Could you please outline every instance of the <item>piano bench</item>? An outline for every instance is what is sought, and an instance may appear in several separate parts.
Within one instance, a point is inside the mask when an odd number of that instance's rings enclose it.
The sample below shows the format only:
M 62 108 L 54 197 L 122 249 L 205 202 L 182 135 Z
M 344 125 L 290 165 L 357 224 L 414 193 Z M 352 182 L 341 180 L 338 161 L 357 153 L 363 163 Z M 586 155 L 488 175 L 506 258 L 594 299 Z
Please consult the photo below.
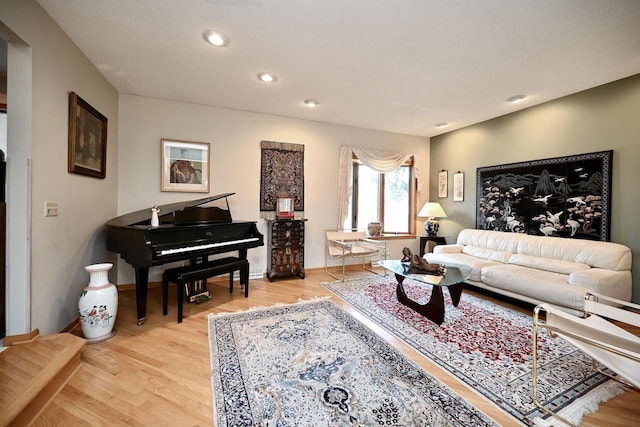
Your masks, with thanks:
M 229 273 L 230 277 L 229 282 L 231 294 L 233 291 L 233 279 L 235 270 L 240 272 L 240 284 L 244 285 L 245 295 L 245 299 L 249 295 L 249 263 L 246 259 L 242 259 L 235 257 L 228 257 L 220 259 L 213 260 L 205 263 L 173 268 L 165 270 L 163 274 L 162 289 L 163 311 L 163 315 L 167 315 L 168 311 L 168 286 L 169 282 L 175 283 L 177 287 L 178 323 L 182 323 L 183 311 L 183 303 L 184 287 L 185 283 L 189 283 L 200 280 L 206 281 L 208 278 L 223 274 Z

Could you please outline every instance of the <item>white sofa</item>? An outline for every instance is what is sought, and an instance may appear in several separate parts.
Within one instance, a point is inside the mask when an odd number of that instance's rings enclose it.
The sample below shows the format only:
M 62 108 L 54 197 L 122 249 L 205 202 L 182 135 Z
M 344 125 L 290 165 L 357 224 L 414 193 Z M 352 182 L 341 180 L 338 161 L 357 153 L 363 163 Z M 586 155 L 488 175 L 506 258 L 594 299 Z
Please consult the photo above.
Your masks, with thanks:
M 536 305 L 544 302 L 552 304 L 577 315 L 582 312 L 585 293 L 592 291 L 626 301 L 631 301 L 632 285 L 632 253 L 628 247 L 615 243 L 555 237 L 535 236 L 517 233 L 469 229 L 464 229 L 459 233 L 456 244 L 440 245 L 434 247 L 433 253 L 423 255 L 428 262 L 449 265 L 463 264 L 472 267 L 473 274 L 468 283 L 481 288 Z

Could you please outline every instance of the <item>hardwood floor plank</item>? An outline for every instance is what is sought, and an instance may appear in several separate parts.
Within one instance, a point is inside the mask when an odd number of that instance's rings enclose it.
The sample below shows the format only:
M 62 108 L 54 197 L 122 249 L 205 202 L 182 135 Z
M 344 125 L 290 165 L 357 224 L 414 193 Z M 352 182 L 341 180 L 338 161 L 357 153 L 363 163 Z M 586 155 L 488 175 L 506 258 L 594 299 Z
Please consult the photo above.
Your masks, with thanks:
M 169 315 L 162 316 L 161 288 L 150 287 L 147 305 L 147 319 L 143 325 L 136 325 L 135 291 L 131 290 L 120 291 L 116 335 L 107 341 L 86 346 L 82 354 L 82 366 L 33 424 L 37 426 L 56 425 L 151 425 L 155 426 L 196 425 L 203 426 L 212 424 L 212 410 L 207 321 L 208 313 L 232 312 L 281 303 L 293 303 L 301 299 L 328 296 L 410 358 L 501 425 L 518 425 L 512 418 L 419 353 L 363 316 L 320 285 L 323 281 L 334 281 L 321 269 L 307 270 L 306 279 L 250 280 L 250 298 L 244 298 L 244 293 L 236 281 L 233 294 L 229 293 L 227 277 L 218 277 L 207 283 L 213 298 L 202 304 L 184 303 L 184 321 L 180 324 L 176 323 L 176 290 L 171 286 L 169 296 Z M 607 425 L 634 425 L 640 417 L 640 394 L 634 390 L 600 405 L 599 411 L 584 418 L 582 426 L 589 427 Z M 480 296 L 525 313 L 530 310 L 485 296 Z M 0 375 L 8 375 L 0 370 Z
M 38 424 L 44 426 L 61 426 L 66 425 L 80 427 L 90 424 L 86 421 L 79 418 L 73 414 L 65 410 L 65 408 L 59 406 L 59 403 L 51 402 L 47 408 L 47 411 L 41 414 L 38 419 Z

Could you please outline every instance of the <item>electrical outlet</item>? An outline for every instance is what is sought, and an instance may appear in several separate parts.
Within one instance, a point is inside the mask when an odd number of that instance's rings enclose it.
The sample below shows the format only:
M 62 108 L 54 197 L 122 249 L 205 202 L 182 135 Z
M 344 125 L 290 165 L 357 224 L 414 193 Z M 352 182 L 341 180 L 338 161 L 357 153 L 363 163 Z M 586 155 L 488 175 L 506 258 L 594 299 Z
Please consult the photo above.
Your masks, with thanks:
M 58 215 L 58 209 L 59 207 L 58 202 L 53 202 L 45 201 L 44 209 L 44 213 L 45 217 L 57 217 Z

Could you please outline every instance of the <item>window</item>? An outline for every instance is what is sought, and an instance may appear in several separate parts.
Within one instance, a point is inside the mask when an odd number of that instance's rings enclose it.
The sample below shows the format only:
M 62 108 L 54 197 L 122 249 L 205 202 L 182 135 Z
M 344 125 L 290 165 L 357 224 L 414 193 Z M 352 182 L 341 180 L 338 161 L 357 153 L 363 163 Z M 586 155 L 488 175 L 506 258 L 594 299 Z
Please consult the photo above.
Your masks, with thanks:
M 344 225 L 345 229 L 365 229 L 370 222 L 381 222 L 383 226 L 383 234 L 414 234 L 415 202 L 415 179 L 413 159 L 393 171 L 386 173 L 380 173 L 363 164 L 354 157 L 353 164 L 353 188 L 349 208 L 349 214 Z

